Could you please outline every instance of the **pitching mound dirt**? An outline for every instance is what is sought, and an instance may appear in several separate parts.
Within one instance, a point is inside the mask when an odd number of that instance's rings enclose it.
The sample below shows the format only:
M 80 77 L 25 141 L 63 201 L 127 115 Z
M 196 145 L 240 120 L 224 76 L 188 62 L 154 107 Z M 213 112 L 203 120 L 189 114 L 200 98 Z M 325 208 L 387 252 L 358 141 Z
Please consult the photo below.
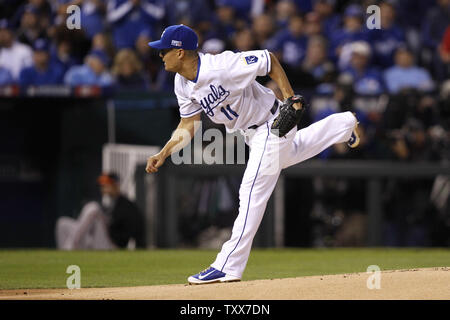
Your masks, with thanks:
M 368 289 L 367 282 L 370 274 L 362 273 L 316 276 L 266 280 L 246 281 L 242 282 L 204 285 L 172 285 L 107 288 L 85 288 L 72 290 L 66 289 L 38 289 L 6 290 L 0 291 L 0 299 L 39 299 L 43 300 L 82 299 L 98 300 L 107 299 L 182 300 L 256 300 L 260 299 L 269 300 L 281 300 L 326 299 L 330 300 L 341 299 L 374 299 L 379 300 L 402 299 L 450 299 L 450 268 L 444 267 L 437 268 L 384 271 L 380 273 L 379 288 Z M 376 285 L 374 280 L 371 284 Z

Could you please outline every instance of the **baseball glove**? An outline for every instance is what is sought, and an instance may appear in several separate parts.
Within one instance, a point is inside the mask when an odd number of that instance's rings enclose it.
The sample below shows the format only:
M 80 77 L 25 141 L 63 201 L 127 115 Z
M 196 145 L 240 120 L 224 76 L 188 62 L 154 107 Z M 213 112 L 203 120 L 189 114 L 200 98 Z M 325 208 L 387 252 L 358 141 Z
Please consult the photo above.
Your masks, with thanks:
M 283 137 L 295 126 L 299 123 L 306 105 L 304 98 L 300 95 L 295 95 L 290 97 L 284 101 L 280 108 L 279 115 L 275 119 L 271 127 L 271 132 L 279 137 Z M 293 106 L 294 103 L 301 103 L 303 108 L 296 110 Z

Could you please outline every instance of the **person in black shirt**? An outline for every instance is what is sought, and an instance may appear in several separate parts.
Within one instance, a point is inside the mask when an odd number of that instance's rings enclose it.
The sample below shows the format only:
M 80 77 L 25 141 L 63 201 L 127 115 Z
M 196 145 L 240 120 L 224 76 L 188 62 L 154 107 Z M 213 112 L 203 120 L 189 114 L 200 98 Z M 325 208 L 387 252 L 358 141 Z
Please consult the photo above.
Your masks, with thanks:
M 56 227 L 56 237 L 57 247 L 64 250 L 87 249 L 103 249 L 103 250 L 132 247 L 136 247 L 140 248 L 145 247 L 144 230 L 144 220 L 136 205 L 120 193 L 119 177 L 113 173 L 99 175 L 98 180 L 102 195 L 102 199 L 101 203 L 93 201 L 87 203 L 83 208 L 78 218 L 74 219 L 69 217 L 60 217 L 57 222 Z

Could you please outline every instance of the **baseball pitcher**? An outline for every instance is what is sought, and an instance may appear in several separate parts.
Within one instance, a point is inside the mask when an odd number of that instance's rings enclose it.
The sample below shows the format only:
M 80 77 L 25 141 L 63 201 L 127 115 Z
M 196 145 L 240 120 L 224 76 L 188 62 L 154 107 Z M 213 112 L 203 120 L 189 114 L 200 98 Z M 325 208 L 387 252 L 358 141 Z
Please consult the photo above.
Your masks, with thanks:
M 174 89 L 178 100 L 181 120 L 173 135 L 159 153 L 148 158 L 146 169 L 148 173 L 156 173 L 167 157 L 183 148 L 189 143 L 199 126 L 193 124 L 201 119 L 200 115 L 203 111 L 213 122 L 224 124 L 228 132 L 240 130 L 250 148 L 249 158 L 239 191 L 239 212 L 232 229 L 232 236 L 222 247 L 215 260 L 207 269 L 189 277 L 188 282 L 192 284 L 239 281 L 242 276 L 248 260 L 253 240 L 261 221 L 269 199 L 282 169 L 306 160 L 316 155 L 333 144 L 347 142 L 350 147 L 356 147 L 359 143 L 359 137 L 356 130 L 357 120 L 351 112 L 336 113 L 301 130 L 296 129 L 306 105 L 303 97 L 295 94 L 277 58 L 267 50 L 259 50 L 236 53 L 229 51 L 214 55 L 197 52 L 198 38 L 193 30 L 183 25 L 173 25 L 165 29 L 160 40 L 150 42 L 149 46 L 159 50 L 166 71 L 176 72 Z M 256 77 L 268 75 L 277 84 L 283 95 L 284 102 L 278 101 L 273 92 L 256 81 Z

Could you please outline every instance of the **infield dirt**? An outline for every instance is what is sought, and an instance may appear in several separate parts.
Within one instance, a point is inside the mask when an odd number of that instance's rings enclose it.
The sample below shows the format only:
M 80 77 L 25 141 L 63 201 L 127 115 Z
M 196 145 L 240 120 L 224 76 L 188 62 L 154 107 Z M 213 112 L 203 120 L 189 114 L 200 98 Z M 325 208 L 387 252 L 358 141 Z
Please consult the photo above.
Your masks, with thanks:
M 366 273 L 314 276 L 294 278 L 246 281 L 231 283 L 223 283 L 204 285 L 191 285 L 185 284 L 154 286 L 122 287 L 108 288 L 56 289 L 36 289 L 0 290 L 0 299 L 17 299 L 60 300 L 68 299 L 111 300 L 119 299 L 136 300 L 232 300 L 310 300 L 334 300 L 338 299 L 351 300 L 385 300 L 396 299 L 403 300 L 416 299 L 450 300 L 450 268 L 446 267 L 435 268 L 382 271 L 380 275 L 380 288 L 368 289 L 367 280 L 371 274 Z

